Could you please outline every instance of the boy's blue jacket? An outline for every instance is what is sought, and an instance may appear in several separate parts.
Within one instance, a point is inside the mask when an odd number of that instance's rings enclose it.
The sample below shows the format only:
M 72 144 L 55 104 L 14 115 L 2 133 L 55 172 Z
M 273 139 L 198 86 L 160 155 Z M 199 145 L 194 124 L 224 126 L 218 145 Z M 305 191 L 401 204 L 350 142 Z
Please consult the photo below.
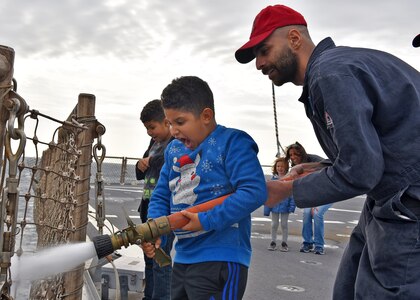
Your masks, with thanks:
M 250 235 L 251 231 L 251 213 L 262 205 L 266 201 L 267 196 L 265 180 L 261 166 L 257 157 L 258 147 L 252 138 L 246 132 L 217 125 L 216 129 L 194 150 L 187 149 L 179 140 L 172 141 L 165 150 L 165 160 L 158 183 L 153 193 L 149 206 L 148 217 L 155 218 L 177 212 L 192 206 L 203 203 L 226 194 L 231 194 L 222 204 L 206 212 L 198 213 L 203 230 L 198 232 L 191 232 L 179 230 L 175 231 L 178 240 L 175 246 L 176 252 L 174 262 L 187 264 L 214 261 L 226 261 L 240 263 L 249 267 L 251 255 Z

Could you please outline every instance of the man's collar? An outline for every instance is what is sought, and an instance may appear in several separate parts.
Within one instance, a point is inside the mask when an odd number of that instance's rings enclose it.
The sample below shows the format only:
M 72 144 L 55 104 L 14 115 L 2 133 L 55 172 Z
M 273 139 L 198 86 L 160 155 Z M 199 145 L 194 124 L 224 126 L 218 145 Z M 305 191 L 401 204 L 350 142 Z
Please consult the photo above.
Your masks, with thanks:
M 333 40 L 329 37 L 323 39 L 314 49 L 311 55 L 306 68 L 302 94 L 300 98 L 299 97 L 299 101 L 305 103 L 308 95 L 308 86 L 307 88 L 308 75 L 311 67 L 316 58 L 320 56 L 322 52 L 323 52 L 327 50 L 336 47 L 336 46 Z

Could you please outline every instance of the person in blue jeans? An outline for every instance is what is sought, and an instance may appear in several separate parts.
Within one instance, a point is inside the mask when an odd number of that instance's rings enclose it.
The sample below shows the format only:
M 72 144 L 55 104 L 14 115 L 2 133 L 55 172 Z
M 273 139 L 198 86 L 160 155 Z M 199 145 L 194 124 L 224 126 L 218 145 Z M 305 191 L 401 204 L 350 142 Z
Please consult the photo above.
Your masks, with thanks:
M 303 215 L 303 221 L 302 232 L 303 242 L 300 249 L 300 252 L 307 253 L 312 251 L 316 254 L 321 255 L 325 255 L 324 244 L 324 215 L 331 206 L 333 204 L 327 204 L 316 207 L 308 208 L 304 208 Z M 286 150 L 286 157 L 291 163 L 291 167 L 304 163 L 319 162 L 325 160 L 321 157 L 313 154 L 307 154 L 303 146 L 300 143 L 296 142 L 288 146 Z
M 151 196 L 157 183 L 164 160 L 164 151 L 169 142 L 173 139 L 171 135 L 168 122 L 165 118 L 164 112 L 162 107 L 161 100 L 152 100 L 145 105 L 141 111 L 140 118 L 147 131 L 147 133 L 151 138 L 148 148 L 141 159 L 137 162 L 135 170 L 137 180 L 144 180 L 143 195 L 138 209 L 142 223 L 147 221 L 148 208 Z M 171 297 L 171 291 L 170 287 L 172 270 L 172 265 L 161 267 L 152 259 L 144 255 L 145 265 L 145 283 L 144 296 L 142 300 L 169 300 Z M 175 236 L 172 232 L 170 235 L 164 237 L 161 245 L 163 250 L 169 255 L 171 251 L 173 242 Z
M 303 242 L 299 252 L 307 253 L 313 250 L 314 254 L 322 255 L 325 254 L 324 247 L 325 244 L 324 239 L 324 215 L 327 211 L 333 204 L 329 204 L 311 208 L 304 208 L 303 215 L 303 223 L 302 232 Z

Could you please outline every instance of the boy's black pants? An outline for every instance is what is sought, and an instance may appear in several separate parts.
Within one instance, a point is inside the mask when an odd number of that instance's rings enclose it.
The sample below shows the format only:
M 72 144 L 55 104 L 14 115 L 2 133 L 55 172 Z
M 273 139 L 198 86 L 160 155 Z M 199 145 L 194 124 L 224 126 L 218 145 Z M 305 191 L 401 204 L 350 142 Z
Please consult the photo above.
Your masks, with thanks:
M 248 268 L 241 264 L 230 262 L 205 262 L 193 264 L 183 264 L 175 263 L 173 267 L 171 290 L 171 300 L 219 300 L 223 299 L 240 300 L 244 294 L 246 286 L 248 274 Z

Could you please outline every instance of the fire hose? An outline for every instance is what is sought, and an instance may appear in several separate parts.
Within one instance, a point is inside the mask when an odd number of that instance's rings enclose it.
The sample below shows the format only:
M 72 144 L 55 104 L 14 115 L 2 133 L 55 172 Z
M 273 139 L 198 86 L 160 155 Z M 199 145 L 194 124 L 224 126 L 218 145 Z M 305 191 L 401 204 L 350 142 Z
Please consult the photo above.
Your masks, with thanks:
M 169 234 L 171 231 L 182 228 L 184 226 L 189 222 L 188 218 L 181 214 L 181 211 L 168 216 L 164 216 L 154 219 L 150 219 L 146 222 L 137 226 L 129 220 L 129 227 L 117 232 L 112 235 L 101 235 L 97 236 L 92 239 L 99 259 L 102 258 L 123 247 L 127 247 L 132 244 L 140 244 L 144 242 L 154 242 L 161 236 Z M 220 204 L 231 194 L 228 194 L 201 204 L 187 208 L 184 210 L 194 213 L 207 211 Z M 158 263 L 160 267 L 168 265 L 171 263 L 171 258 L 160 248 L 156 249 L 154 260 Z M 284 181 L 292 180 L 298 177 L 302 177 L 307 175 L 312 172 L 301 172 L 298 176 L 292 177 L 285 177 Z
M 167 216 L 163 216 L 155 219 L 150 219 L 141 225 L 129 224 L 130 226 L 112 235 L 101 235 L 97 236 L 92 239 L 99 259 L 100 258 L 104 257 L 123 247 L 127 247 L 132 244 L 139 244 L 143 242 L 154 242 L 158 237 L 169 234 L 173 230 L 182 228 L 184 226 L 189 222 L 189 219 L 184 216 L 179 212 Z M 221 204 L 230 194 L 228 194 L 201 204 L 185 209 L 187 211 L 194 213 L 203 212 L 209 210 L 214 207 Z M 171 259 L 161 248 L 157 248 L 155 254 L 155 260 L 161 267 L 171 264 Z

